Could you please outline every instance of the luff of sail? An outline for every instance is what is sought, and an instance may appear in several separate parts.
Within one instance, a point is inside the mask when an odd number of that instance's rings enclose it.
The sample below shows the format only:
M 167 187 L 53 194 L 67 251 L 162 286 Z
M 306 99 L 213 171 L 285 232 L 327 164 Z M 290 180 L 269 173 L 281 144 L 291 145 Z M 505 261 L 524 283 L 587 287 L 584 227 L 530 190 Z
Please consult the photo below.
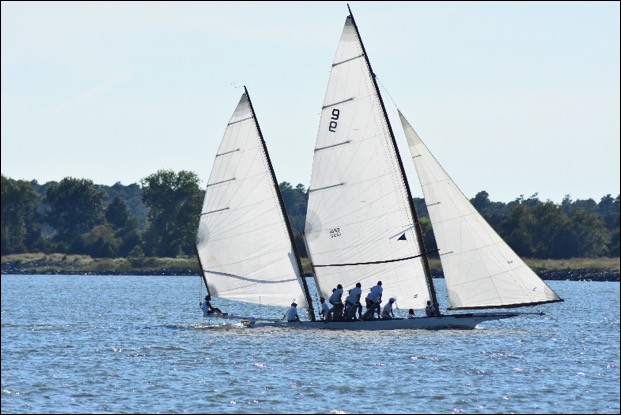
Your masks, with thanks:
M 285 219 L 278 197 L 254 114 L 248 96 L 244 92 L 227 126 L 215 159 L 206 189 L 197 236 L 197 249 L 205 280 L 213 296 L 252 303 L 287 307 L 295 299 L 299 305 L 307 304 L 301 289 L 301 274 L 289 236 Z
M 352 17 L 348 15 L 336 52 L 322 109 L 313 162 L 305 230 L 309 253 L 314 266 L 319 292 L 327 298 L 336 285 L 341 283 L 346 291 L 360 281 L 363 287 L 363 299 L 368 289 L 382 280 L 385 298 L 396 297 L 400 308 L 424 308 L 429 296 L 413 221 L 408 193 L 398 162 L 389 127 Z
M 400 111 L 399 115 L 416 169 L 438 247 L 449 299 L 452 309 L 503 308 L 563 301 L 543 280 L 537 276 L 494 230 L 477 211 L 441 166 Z

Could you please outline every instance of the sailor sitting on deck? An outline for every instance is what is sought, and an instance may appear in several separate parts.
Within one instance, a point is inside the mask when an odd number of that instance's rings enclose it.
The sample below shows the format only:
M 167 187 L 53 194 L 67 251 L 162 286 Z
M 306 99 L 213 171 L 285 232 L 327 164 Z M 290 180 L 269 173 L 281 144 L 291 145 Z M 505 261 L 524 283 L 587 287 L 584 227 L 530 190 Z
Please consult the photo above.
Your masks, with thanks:
M 297 310 L 297 305 L 294 301 L 293 303 L 292 301 L 291 306 L 288 310 L 286 315 L 288 323 L 289 322 L 299 322 L 301 323 Z
M 209 294 L 205 296 L 205 300 L 204 301 L 200 303 L 200 307 L 202 308 L 204 317 L 205 316 L 207 316 L 211 314 L 220 315 L 227 315 L 227 313 L 222 312 L 219 308 L 215 307 L 212 306 L 210 302 L 211 301 L 211 297 Z

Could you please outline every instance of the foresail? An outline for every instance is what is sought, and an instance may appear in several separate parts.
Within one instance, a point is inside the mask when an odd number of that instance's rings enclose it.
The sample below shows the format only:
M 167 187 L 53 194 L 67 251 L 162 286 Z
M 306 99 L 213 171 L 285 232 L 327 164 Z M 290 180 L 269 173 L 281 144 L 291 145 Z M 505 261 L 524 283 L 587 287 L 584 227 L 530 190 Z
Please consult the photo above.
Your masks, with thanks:
M 289 306 L 294 299 L 301 305 L 306 304 L 300 283 L 301 274 L 295 258 L 288 232 L 254 116 L 248 98 L 244 92 L 227 127 L 216 156 L 207 186 L 201 214 L 197 238 L 197 249 L 205 278 L 213 296 L 264 305 Z
M 501 307 L 512 307 L 562 301 L 559 296 L 526 265 L 483 218 L 455 184 L 433 156 L 403 115 L 399 112 L 400 117 L 423 192 L 440 255 L 450 303 L 453 309 L 463 309 Z
M 352 18 L 348 15 L 340 40 L 332 68 L 322 110 L 312 167 L 305 232 L 310 256 L 314 266 L 320 292 L 326 297 L 340 283 L 346 291 L 360 281 L 363 288 L 363 299 L 371 287 L 381 280 L 384 288 L 384 303 L 391 297 L 396 297 L 399 308 L 423 308 L 429 297 L 409 203 L 407 190 L 399 167 L 387 122 Z

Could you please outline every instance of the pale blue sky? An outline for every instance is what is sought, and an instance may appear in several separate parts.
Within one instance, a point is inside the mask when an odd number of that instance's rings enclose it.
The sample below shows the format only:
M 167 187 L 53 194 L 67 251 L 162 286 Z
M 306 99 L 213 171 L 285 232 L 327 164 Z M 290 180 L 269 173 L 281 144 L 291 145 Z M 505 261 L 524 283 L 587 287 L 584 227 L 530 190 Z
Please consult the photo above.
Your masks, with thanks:
M 250 93 L 279 181 L 309 185 L 314 144 L 329 71 L 348 10 L 346 2 L 1 2 L 1 173 L 11 178 L 44 182 L 71 177 L 91 179 L 95 184 L 135 183 L 161 169 L 195 171 L 205 186 L 210 173 L 212 161 L 228 121 L 246 85 Z M 620 2 L 349 2 L 392 116 L 394 100 L 424 141 L 468 198 L 485 189 L 492 200 L 505 202 L 538 193 L 540 199 L 559 203 L 567 193 L 575 200 L 620 193 L 620 22 Z M 398 119 L 393 122 L 414 196 L 422 197 Z

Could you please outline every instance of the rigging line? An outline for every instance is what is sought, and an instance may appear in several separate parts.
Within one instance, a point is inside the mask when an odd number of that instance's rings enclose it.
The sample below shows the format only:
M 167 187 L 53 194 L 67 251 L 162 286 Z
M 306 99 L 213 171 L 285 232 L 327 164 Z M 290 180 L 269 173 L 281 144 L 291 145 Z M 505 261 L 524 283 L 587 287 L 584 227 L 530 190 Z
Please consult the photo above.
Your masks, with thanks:
M 418 258 L 423 256 L 426 254 L 422 254 L 418 255 L 401 258 L 388 260 L 373 261 L 367 262 L 352 263 L 330 264 L 319 264 L 321 265 L 314 264 L 314 267 L 333 267 L 346 266 L 369 265 L 387 263 L 398 262 Z M 434 252 L 439 250 L 438 249 L 434 250 L 428 251 L 425 253 L 427 254 Z
M 376 80 L 380 85 L 385 94 L 386 95 L 387 95 L 389 99 L 394 106 L 394 107 L 398 108 L 398 107 L 395 101 L 390 94 L 385 86 L 381 81 L 377 75 L 375 75 L 375 78 Z

